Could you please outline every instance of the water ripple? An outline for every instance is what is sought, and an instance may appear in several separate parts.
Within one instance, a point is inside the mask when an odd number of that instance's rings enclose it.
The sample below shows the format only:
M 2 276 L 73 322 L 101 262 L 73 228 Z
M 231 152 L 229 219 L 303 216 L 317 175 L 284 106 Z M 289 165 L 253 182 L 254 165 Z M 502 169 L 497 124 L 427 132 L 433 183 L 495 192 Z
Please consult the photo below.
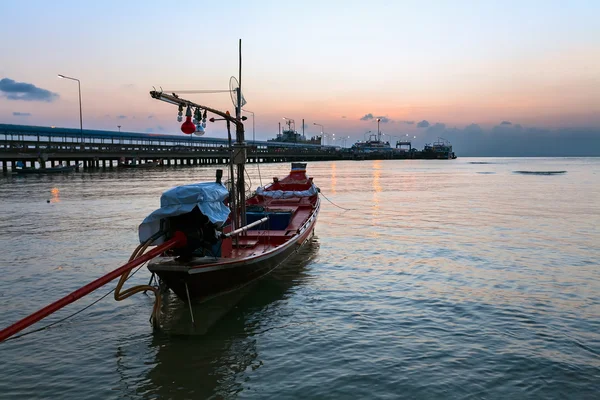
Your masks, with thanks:
M 600 248 L 600 188 L 597 184 L 600 162 L 596 159 L 564 159 L 460 159 L 442 163 L 435 161 L 360 161 L 311 163 L 308 169 L 327 197 L 349 211 L 341 211 L 324 200 L 315 238 L 298 259 L 256 284 L 193 310 L 197 326 L 191 326 L 188 306 L 171 295 L 163 301 L 164 330 L 154 334 L 148 320 L 153 298 L 141 295 L 116 304 L 108 298 L 75 317 L 48 330 L 1 344 L 0 391 L 6 398 L 262 398 L 292 399 L 299 398 L 596 398 L 600 388 Z M 75 174 L 62 177 L 11 177 L 0 181 L 0 265 L 3 275 L 0 285 L 0 321 L 13 321 L 122 264 L 136 244 L 136 225 L 157 206 L 160 192 L 180 183 L 214 179 L 211 168 L 192 167 L 149 171 L 120 171 Z M 111 289 L 107 287 L 48 318 L 47 324 L 78 310 Z M 261 165 L 261 176 L 283 176 L 287 164 Z M 531 173 L 525 179 L 514 172 L 568 172 L 568 179 Z M 142 269 L 132 283 L 146 283 L 150 275 Z M 254 184 L 259 181 L 255 166 L 248 167 Z

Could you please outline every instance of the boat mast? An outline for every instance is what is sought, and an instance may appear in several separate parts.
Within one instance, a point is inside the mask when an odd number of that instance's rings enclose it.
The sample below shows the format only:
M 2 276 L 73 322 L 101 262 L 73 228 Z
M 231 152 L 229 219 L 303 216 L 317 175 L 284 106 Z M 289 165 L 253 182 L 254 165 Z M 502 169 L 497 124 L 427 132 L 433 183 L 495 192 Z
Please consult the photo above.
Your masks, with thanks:
M 238 226 L 246 226 L 246 204 L 245 181 L 244 176 L 246 157 L 246 147 L 244 135 L 244 129 L 241 118 L 242 96 L 241 92 L 242 82 L 242 58 L 241 39 L 239 39 L 239 87 L 237 88 L 236 123 L 236 143 L 234 146 L 234 158 L 233 162 L 237 165 L 238 200 L 240 223 Z

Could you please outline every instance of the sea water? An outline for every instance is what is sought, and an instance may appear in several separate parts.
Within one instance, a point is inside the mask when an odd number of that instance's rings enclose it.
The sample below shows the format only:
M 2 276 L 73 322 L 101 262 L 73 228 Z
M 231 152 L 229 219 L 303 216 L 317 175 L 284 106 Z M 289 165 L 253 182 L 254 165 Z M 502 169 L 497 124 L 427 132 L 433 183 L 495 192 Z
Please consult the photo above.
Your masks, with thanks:
M 194 327 L 187 305 L 171 295 L 163 301 L 163 331 L 154 332 L 148 320 L 153 302 L 152 295 L 136 295 L 118 303 L 112 297 L 113 282 L 33 326 L 28 331 L 61 320 L 106 295 L 90 308 L 50 328 L 0 344 L 0 397 L 8 399 L 146 398 L 150 399 L 263 398 L 488 398 L 598 398 L 600 391 L 600 158 L 473 159 L 460 158 L 456 160 L 349 161 L 308 163 L 308 172 L 322 191 L 322 207 L 313 239 L 294 260 L 251 287 L 206 305 L 193 305 Z M 137 225 L 158 206 L 161 192 L 176 185 L 214 179 L 213 167 L 173 167 L 163 169 L 83 172 L 56 176 L 15 176 L 0 178 L 0 325 L 4 327 L 123 264 L 137 244 Z M 289 164 L 248 165 L 252 188 L 288 174 Z M 144 267 L 127 284 L 146 284 L 151 275 Z

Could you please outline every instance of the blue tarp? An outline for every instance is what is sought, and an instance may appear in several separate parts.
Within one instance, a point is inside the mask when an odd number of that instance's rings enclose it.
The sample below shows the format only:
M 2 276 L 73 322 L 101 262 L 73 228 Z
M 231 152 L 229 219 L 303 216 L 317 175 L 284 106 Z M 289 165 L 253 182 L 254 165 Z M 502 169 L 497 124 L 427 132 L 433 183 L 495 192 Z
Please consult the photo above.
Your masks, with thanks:
M 166 218 L 188 213 L 192 211 L 197 205 L 204 215 L 208 217 L 210 221 L 219 227 L 223 225 L 229 216 L 230 210 L 223 202 L 228 196 L 230 192 L 221 184 L 214 182 L 199 183 L 175 187 L 163 193 L 160 201 L 161 207 L 146 217 L 139 227 L 139 237 L 140 243 L 143 243 L 160 230 L 162 220 Z M 153 243 L 157 245 L 163 243 L 163 237 Z

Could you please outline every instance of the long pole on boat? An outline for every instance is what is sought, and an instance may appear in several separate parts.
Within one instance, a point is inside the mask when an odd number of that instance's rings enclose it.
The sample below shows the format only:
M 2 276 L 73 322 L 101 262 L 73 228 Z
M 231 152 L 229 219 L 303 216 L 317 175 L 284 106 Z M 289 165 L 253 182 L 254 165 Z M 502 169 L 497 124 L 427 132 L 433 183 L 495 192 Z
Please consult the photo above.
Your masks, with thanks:
M 230 150 L 230 159 L 229 166 L 231 178 L 231 197 L 230 204 L 233 211 L 233 215 L 232 220 L 233 229 L 239 227 L 236 213 L 237 209 L 237 198 L 236 191 L 237 193 L 236 182 L 234 172 L 234 164 L 235 150 L 232 145 L 231 130 L 231 124 L 229 120 L 226 120 L 226 124 L 228 135 L 228 142 Z M 237 133 L 237 127 L 236 130 Z
M 240 154 L 237 167 L 238 177 L 238 187 L 239 201 L 238 203 L 240 215 L 240 226 L 246 226 L 246 201 L 244 172 L 246 155 L 244 132 L 243 124 L 241 120 L 242 94 L 241 96 L 242 80 L 242 40 L 239 38 L 239 86 L 237 90 L 237 95 L 236 118 L 237 122 L 236 127 L 236 133 L 237 144 L 239 148 Z
M 185 244 L 187 240 L 184 234 L 177 232 L 173 238 L 158 246 L 139 257 L 134 259 L 117 269 L 76 290 L 68 295 L 58 300 L 4 329 L 0 333 L 0 342 L 1 342 L 38 321 L 97 289 L 103 286 L 120 276 L 124 273 L 146 262 L 172 248 Z

